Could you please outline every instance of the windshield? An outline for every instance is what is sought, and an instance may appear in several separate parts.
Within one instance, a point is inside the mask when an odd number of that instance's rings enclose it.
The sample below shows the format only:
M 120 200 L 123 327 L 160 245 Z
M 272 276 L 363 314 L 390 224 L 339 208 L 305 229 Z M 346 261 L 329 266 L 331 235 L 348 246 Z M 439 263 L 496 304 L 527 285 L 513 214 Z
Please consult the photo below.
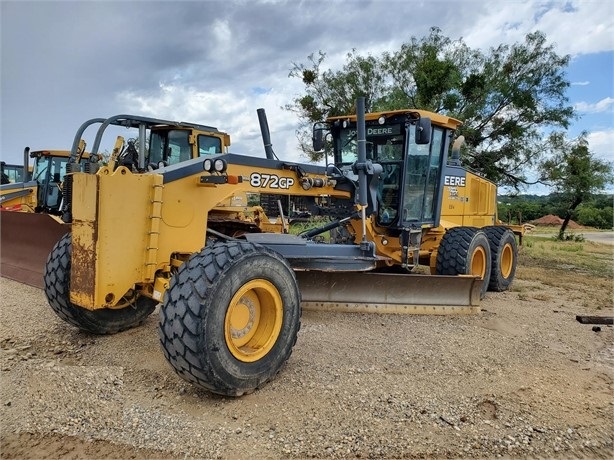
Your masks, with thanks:
M 156 164 L 162 160 L 168 165 L 176 164 L 191 159 L 191 146 L 189 142 L 190 131 L 186 130 L 159 130 L 151 133 L 149 145 L 149 158 L 148 160 L 150 164 Z
M 7 165 L 3 164 L 2 168 L 3 180 L 7 180 L 7 183 L 11 183 L 24 182 L 23 166 L 17 165 Z M 6 182 L 2 182 L 3 184 Z
M 50 212 L 59 210 L 61 199 L 61 193 L 59 185 L 64 179 L 67 168 L 68 158 L 64 157 L 46 156 L 38 156 L 34 166 L 34 174 L 33 178 L 37 181 L 39 186 L 37 199 L 38 201 L 38 206 Z
M 45 181 L 46 173 L 49 169 L 50 157 L 42 156 L 36 159 L 33 171 L 33 179 L 38 182 L 41 183 Z
M 406 130 L 404 122 L 391 122 L 379 125 L 375 123 L 366 126 L 366 159 L 381 165 L 382 169 L 377 181 L 377 224 L 385 226 L 414 224 L 420 222 L 434 223 L 437 210 L 437 200 L 441 167 L 444 150 L 444 138 L 445 130 L 439 127 L 433 127 L 430 144 L 417 144 L 414 140 L 406 138 L 412 130 Z M 347 177 L 355 179 L 350 167 L 357 159 L 357 134 L 355 126 L 339 130 L 334 140 L 335 163 Z
M 393 124 L 375 125 L 366 127 L 366 143 L 367 159 L 376 162 L 401 161 L 403 157 L 405 130 L 401 124 L 397 123 Z M 335 156 L 335 162 L 338 164 L 350 164 L 357 161 L 357 134 L 355 126 L 350 128 L 342 129 L 339 136 L 336 141 Z

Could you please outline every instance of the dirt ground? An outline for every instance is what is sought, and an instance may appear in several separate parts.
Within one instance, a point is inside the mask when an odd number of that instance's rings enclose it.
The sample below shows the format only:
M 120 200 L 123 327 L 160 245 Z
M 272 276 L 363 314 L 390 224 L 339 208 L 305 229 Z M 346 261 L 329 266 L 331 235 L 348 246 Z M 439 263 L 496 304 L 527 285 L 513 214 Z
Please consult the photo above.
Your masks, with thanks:
M 0 277 L 0 304 L 3 320 L 0 324 L 0 390 L 1 458 L 53 458 L 70 459 L 153 458 L 482 458 L 505 457 L 542 458 L 611 458 L 614 454 L 614 334 L 611 326 L 601 325 L 599 332 L 576 321 L 576 314 L 612 315 L 612 311 L 591 310 L 586 286 L 553 287 L 520 274 L 511 292 L 486 294 L 480 314 L 467 316 L 408 316 L 303 312 L 301 333 L 291 358 L 275 380 L 257 392 L 238 399 L 218 397 L 196 389 L 178 377 L 164 359 L 158 343 L 156 311 L 141 327 L 111 336 L 95 336 L 79 332 L 56 317 L 46 303 L 43 292 Z

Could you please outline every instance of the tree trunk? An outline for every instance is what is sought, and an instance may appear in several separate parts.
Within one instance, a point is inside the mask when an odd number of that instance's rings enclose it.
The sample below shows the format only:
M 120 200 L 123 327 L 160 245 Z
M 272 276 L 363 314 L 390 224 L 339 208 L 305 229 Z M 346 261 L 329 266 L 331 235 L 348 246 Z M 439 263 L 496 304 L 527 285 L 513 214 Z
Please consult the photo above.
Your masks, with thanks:
M 559 240 L 564 240 L 564 233 L 571 219 L 573 212 L 581 202 L 581 198 L 576 198 L 568 209 L 564 220 L 561 226 L 558 237 Z

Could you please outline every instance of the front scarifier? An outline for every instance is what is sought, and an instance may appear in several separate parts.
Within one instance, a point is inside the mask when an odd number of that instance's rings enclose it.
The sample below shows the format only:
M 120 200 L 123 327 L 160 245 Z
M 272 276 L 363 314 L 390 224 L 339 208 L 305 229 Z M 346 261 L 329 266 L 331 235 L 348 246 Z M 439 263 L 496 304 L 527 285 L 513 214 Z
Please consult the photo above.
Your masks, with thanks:
M 167 359 L 179 376 L 198 386 L 218 394 L 234 396 L 250 393 L 274 377 L 290 357 L 300 326 L 300 296 L 294 273 L 286 261 L 274 251 L 253 243 L 234 241 L 226 243 L 217 243 L 192 256 L 173 277 L 161 308 L 159 331 L 162 348 Z

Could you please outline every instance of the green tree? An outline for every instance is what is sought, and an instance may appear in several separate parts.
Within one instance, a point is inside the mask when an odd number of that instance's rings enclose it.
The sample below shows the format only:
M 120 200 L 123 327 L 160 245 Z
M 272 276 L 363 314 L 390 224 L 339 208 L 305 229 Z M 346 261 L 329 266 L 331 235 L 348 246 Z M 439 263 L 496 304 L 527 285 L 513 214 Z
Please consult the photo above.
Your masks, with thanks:
M 614 214 L 612 206 L 602 208 L 598 208 L 588 205 L 581 204 L 577 210 L 577 222 L 582 225 L 603 229 L 611 229 L 614 224 Z
M 544 207 L 543 203 L 545 200 L 535 196 L 527 195 L 520 195 L 518 196 L 502 196 L 498 197 L 498 217 L 507 222 L 519 224 L 536 219 L 542 216 Z
M 313 123 L 330 116 L 352 113 L 356 96 L 365 95 L 369 111 L 417 108 L 430 110 L 457 118 L 464 122 L 459 131 L 466 139 L 464 155 L 466 165 L 480 171 L 498 184 L 518 187 L 527 183 L 526 170 L 537 165 L 545 146 L 542 132 L 545 127 L 567 127 L 574 114 L 566 96 L 568 85 L 564 72 L 570 56 L 558 56 L 542 32 L 529 33 L 523 42 L 512 45 L 500 45 L 485 52 L 469 48 L 462 39 L 454 40 L 444 36 L 438 28 L 432 28 L 428 36 L 421 38 L 413 37 L 398 50 L 378 57 L 358 55 L 355 50 L 347 55 L 345 64 L 341 70 L 322 70 L 326 54 L 310 55 L 307 64 L 294 63 L 289 77 L 300 78 L 306 91 L 285 107 L 298 113 L 305 129 Z M 303 149 L 314 162 L 321 157 L 303 144 Z M 299 137 L 303 142 L 310 137 L 304 130 Z
M 294 99 L 292 103 L 284 107 L 297 113 L 301 121 L 301 128 L 297 134 L 299 138 L 301 149 L 311 161 L 320 161 L 323 156 L 323 152 L 314 152 L 309 145 L 311 134 L 310 130 L 312 123 L 321 121 L 327 117 L 346 114 L 355 112 L 354 104 L 356 99 L 367 94 L 366 106 L 372 111 L 374 102 L 382 97 L 385 90 L 383 70 L 379 61 L 372 56 L 362 57 L 353 50 L 346 55 L 346 63 L 341 70 L 320 70 L 327 54 L 320 51 L 317 55 L 313 54 L 309 55 L 307 64 L 301 63 L 293 63 L 289 76 L 301 79 L 306 89 L 305 94 Z
M 612 184 L 614 180 L 612 164 L 596 158 L 589 148 L 587 140 L 587 133 L 583 133 L 576 139 L 570 141 L 566 139 L 564 133 L 554 133 L 549 136 L 549 150 L 552 156 L 541 164 L 540 168 L 543 181 L 553 187 L 560 196 L 561 202 L 566 208 L 564 220 L 558 235 L 558 239 L 564 239 L 564 233 L 574 211 L 582 202 L 591 198 L 591 194 L 604 189 L 606 185 Z

